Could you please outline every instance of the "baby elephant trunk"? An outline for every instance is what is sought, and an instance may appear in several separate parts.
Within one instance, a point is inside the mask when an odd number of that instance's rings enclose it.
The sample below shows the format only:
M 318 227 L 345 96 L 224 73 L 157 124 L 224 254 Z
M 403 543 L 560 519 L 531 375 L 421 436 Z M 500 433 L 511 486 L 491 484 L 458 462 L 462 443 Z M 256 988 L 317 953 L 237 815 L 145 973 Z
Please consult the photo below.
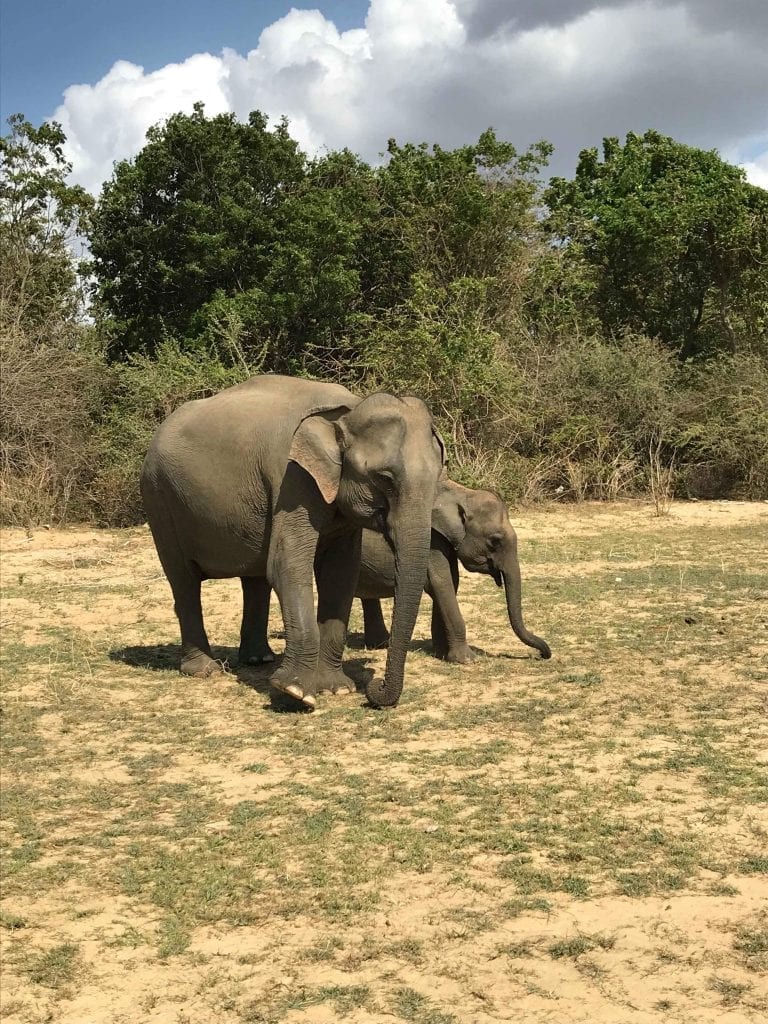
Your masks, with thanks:
M 527 630 L 523 621 L 521 606 L 521 578 L 519 564 L 516 553 L 514 551 L 501 568 L 504 583 L 507 607 L 510 624 L 516 636 L 525 644 L 538 650 L 543 658 L 548 660 L 551 656 L 551 651 L 548 645 L 544 640 Z

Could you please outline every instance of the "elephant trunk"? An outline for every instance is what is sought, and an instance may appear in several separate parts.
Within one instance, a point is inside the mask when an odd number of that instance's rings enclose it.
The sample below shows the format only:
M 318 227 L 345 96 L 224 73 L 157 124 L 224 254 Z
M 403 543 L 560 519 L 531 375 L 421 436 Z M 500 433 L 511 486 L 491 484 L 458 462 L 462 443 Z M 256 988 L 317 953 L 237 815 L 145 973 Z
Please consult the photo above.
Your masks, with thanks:
M 368 685 L 366 695 L 372 705 L 379 708 L 397 705 L 402 692 L 407 649 L 413 633 L 427 574 L 431 532 L 431 502 L 423 494 L 414 496 L 411 500 L 400 502 L 396 515 L 391 515 L 388 526 L 395 553 L 395 585 L 393 615 L 384 680 L 373 679 Z
M 552 651 L 544 640 L 527 630 L 523 621 L 521 606 L 521 577 L 518 559 L 514 550 L 507 559 L 501 569 L 504 583 L 508 615 L 511 627 L 518 638 L 525 644 L 538 650 L 544 659 L 549 659 Z

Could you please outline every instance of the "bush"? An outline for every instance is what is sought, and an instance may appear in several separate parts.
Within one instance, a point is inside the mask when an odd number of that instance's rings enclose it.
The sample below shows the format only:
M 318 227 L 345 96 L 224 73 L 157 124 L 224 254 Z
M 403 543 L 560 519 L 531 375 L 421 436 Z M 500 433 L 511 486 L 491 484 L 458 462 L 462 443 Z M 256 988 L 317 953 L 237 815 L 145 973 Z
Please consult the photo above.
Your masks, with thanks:
M 768 359 L 757 355 L 735 354 L 723 356 L 686 371 L 686 386 L 680 400 L 682 411 L 679 433 L 680 444 L 685 447 L 685 464 L 681 476 L 685 494 L 696 497 L 736 497 L 758 499 L 768 497 Z
M 5 524 L 22 525 L 87 520 L 93 518 L 89 487 L 98 469 L 98 442 L 94 429 L 106 402 L 110 375 L 92 331 L 69 325 L 48 333 L 45 343 L 32 337 L 23 327 L 6 325 L 0 334 L 0 410 L 0 481 L 2 485 L 0 516 Z
M 526 399 L 517 418 L 517 451 L 527 464 L 525 497 L 532 500 L 553 492 L 578 501 L 586 498 L 612 499 L 644 490 L 650 439 L 667 434 L 674 419 L 674 392 L 678 369 L 674 359 L 654 342 L 642 336 L 628 334 L 615 342 L 592 338 L 546 347 L 535 346 L 519 354 Z

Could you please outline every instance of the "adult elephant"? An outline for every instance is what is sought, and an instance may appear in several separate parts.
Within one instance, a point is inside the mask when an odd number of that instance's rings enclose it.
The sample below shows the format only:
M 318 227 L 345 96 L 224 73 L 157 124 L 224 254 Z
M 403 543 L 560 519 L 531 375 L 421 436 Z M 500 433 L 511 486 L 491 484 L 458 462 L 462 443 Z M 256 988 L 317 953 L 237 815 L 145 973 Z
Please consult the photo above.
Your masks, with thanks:
M 435 486 L 444 466 L 444 449 L 426 406 L 419 399 L 378 393 L 361 399 L 339 385 L 268 375 L 253 378 L 206 399 L 186 403 L 165 420 L 155 434 L 141 472 L 141 493 L 158 554 L 173 593 L 182 639 L 181 671 L 201 677 L 216 671 L 200 608 L 202 579 L 241 577 L 245 618 L 260 614 L 273 586 L 280 600 L 286 634 L 286 654 L 270 682 L 276 689 L 313 708 L 319 691 L 339 692 L 352 688 L 341 668 L 348 619 L 359 567 L 362 526 L 383 530 L 391 541 L 395 562 L 393 627 L 384 679 L 370 682 L 366 696 L 378 707 L 396 705 L 402 691 L 406 652 L 414 627 L 427 569 Z M 244 629 L 240 657 L 249 660 L 249 639 Z M 317 615 L 312 590 L 313 566 L 318 584 Z
M 552 657 L 548 643 L 525 628 L 521 604 L 521 577 L 517 549 L 517 538 L 505 505 L 499 496 L 490 491 L 466 488 L 444 477 L 438 482 L 432 516 L 432 532 L 425 589 L 433 601 L 431 630 L 434 654 L 452 662 L 465 664 L 473 661 L 473 653 L 467 643 L 465 622 L 457 600 L 459 580 L 458 561 L 469 571 L 490 575 L 499 586 L 504 585 L 509 622 L 516 636 L 525 644 L 539 651 L 544 660 Z M 362 599 L 366 647 L 385 648 L 391 640 L 381 612 L 380 600 L 395 594 L 395 557 L 384 536 L 364 529 L 360 572 L 355 594 Z M 267 643 L 267 605 L 252 616 L 244 615 L 243 633 L 253 638 L 252 662 L 270 661 L 275 658 Z

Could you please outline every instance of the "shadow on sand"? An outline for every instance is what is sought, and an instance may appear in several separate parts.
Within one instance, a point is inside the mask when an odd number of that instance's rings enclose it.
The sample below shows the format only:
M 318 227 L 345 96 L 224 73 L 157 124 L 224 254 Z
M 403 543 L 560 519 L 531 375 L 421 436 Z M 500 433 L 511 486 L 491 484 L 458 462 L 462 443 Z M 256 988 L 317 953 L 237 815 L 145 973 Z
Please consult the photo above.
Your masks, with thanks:
M 308 710 L 304 705 L 272 689 L 268 680 L 281 662 L 283 656 L 277 655 L 274 662 L 258 666 L 237 664 L 238 650 L 233 647 L 213 647 L 212 656 L 223 665 L 227 673 L 235 677 L 239 683 L 266 697 L 265 709 L 276 712 L 304 712 Z M 181 648 L 176 644 L 156 644 L 127 646 L 113 649 L 109 654 L 110 659 L 132 667 L 155 671 L 172 671 L 178 668 Z M 367 654 L 362 633 L 350 633 L 348 637 L 348 650 L 365 652 L 360 656 L 345 659 L 343 666 L 344 671 L 359 693 L 364 693 L 367 685 L 373 678 L 375 673 L 371 663 L 371 655 Z M 492 653 L 478 647 L 471 646 L 475 656 L 515 661 L 528 659 L 531 655 L 526 647 L 515 653 L 500 652 Z M 414 640 L 409 645 L 409 650 L 432 654 L 432 643 L 428 640 Z
M 305 705 L 271 688 L 269 679 L 282 660 L 282 655 L 277 655 L 274 662 L 257 666 L 253 665 L 238 665 L 238 648 L 213 646 L 212 657 L 221 663 L 229 676 L 234 676 L 240 684 L 268 698 L 263 706 L 265 710 L 281 713 L 286 712 L 300 713 L 308 711 Z M 134 645 L 115 648 L 109 652 L 110 660 L 133 667 L 153 671 L 178 671 L 180 656 L 180 646 L 176 644 L 156 644 L 152 645 Z M 346 658 L 342 668 L 357 692 L 364 693 L 367 684 L 375 675 L 367 657 Z

